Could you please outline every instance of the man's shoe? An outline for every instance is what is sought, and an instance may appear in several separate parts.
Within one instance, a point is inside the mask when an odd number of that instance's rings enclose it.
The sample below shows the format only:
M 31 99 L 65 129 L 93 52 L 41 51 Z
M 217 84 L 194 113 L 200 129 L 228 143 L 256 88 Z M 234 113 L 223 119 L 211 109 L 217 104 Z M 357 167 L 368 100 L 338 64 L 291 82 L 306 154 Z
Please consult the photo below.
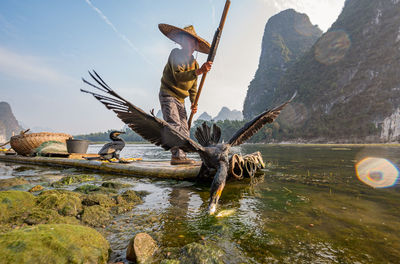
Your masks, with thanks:
M 195 162 L 194 160 L 186 158 L 172 157 L 171 160 L 170 164 L 173 165 L 187 165 L 194 164 Z

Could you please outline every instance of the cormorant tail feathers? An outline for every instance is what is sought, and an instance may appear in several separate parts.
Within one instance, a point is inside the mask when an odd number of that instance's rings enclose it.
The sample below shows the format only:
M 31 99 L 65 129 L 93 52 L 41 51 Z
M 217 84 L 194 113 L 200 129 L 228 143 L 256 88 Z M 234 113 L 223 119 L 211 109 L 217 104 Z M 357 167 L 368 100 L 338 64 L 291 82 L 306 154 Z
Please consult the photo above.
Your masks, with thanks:
M 212 132 L 210 127 L 208 126 L 206 122 L 203 122 L 202 125 L 197 128 L 195 133 L 195 137 L 202 146 L 205 147 L 218 144 L 219 141 L 221 136 L 221 129 L 215 124 L 213 124 L 212 130 Z

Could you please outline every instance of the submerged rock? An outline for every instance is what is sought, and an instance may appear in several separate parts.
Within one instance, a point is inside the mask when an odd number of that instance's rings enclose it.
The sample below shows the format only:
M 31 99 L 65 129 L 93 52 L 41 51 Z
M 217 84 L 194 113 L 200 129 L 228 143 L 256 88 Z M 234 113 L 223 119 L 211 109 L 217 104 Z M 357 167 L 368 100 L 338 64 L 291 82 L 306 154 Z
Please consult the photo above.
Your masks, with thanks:
M 109 245 L 106 239 L 102 235 L 92 228 L 76 225 L 58 224 L 53 225 L 39 225 L 9 232 L 4 234 L 0 234 L 0 254 L 2 263 L 81 263 L 107 263 L 108 257 Z
M 28 181 L 22 178 L 9 178 L 7 179 L 0 179 L 0 190 L 4 190 L 15 186 L 24 185 L 29 183 Z
M 126 258 L 131 261 L 133 261 L 140 264 L 143 263 L 149 263 L 154 253 L 157 249 L 158 248 L 156 243 L 152 237 L 146 233 L 138 233 L 134 238 L 130 240 L 127 250 L 126 254 Z
M 224 252 L 211 244 L 202 244 L 193 242 L 189 244 L 182 248 L 179 259 L 171 260 L 165 260 L 161 263 L 166 264 L 220 264 L 224 264 Z

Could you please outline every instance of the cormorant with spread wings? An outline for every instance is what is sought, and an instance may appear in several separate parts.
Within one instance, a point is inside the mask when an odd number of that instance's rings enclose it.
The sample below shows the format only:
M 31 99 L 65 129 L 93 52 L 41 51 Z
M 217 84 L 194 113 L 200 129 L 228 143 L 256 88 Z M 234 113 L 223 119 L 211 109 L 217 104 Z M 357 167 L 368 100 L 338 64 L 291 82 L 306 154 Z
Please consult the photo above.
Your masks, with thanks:
M 247 123 L 233 135 L 233 137 L 226 143 L 218 144 L 221 134 L 220 128 L 214 124 L 212 132 L 208 126 L 199 127 L 196 132 L 195 135 L 199 143 L 181 134 L 166 122 L 154 116 L 154 113 L 148 114 L 141 109 L 124 99 L 111 89 L 94 70 L 90 75 L 98 85 L 95 85 L 83 79 L 85 83 L 107 94 L 103 95 L 81 89 L 81 91 L 91 94 L 108 108 L 116 113 L 118 117 L 134 131 L 148 141 L 169 151 L 172 147 L 178 147 L 186 152 L 197 152 L 201 158 L 202 162 L 201 172 L 211 170 L 216 172 L 211 185 L 210 196 L 210 200 L 208 210 L 210 214 L 214 214 L 228 175 L 229 159 L 228 155 L 231 147 L 239 145 L 243 143 L 250 138 L 266 124 L 271 123 L 275 120 L 285 106 L 292 101 L 296 94 L 291 99 L 275 108 L 263 112 Z

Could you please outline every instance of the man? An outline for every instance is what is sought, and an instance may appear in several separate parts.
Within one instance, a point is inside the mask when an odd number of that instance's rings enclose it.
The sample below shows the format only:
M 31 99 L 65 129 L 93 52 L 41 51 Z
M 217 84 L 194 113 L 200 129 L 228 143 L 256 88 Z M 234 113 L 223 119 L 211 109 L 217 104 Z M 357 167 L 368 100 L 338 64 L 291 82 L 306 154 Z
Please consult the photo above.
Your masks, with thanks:
M 189 96 L 191 103 L 191 110 L 196 114 L 197 108 L 194 103 L 197 92 L 197 76 L 206 73 L 211 69 L 212 63 L 211 61 L 205 63 L 200 67 L 192 55 L 195 50 L 203 53 L 208 54 L 210 50 L 210 44 L 206 41 L 198 36 L 195 31 L 193 26 L 188 26 L 183 29 L 165 24 L 159 24 L 159 28 L 162 33 L 169 38 L 180 45 L 181 49 L 176 48 L 172 50 L 169 56 L 168 61 L 164 69 L 160 87 L 159 98 L 164 120 L 183 134 L 189 137 L 190 133 L 188 127 L 186 110 L 184 103 L 184 99 Z M 171 149 L 172 156 L 170 165 L 191 164 L 195 162 L 187 158 L 185 153 L 180 149 L 176 147 Z

